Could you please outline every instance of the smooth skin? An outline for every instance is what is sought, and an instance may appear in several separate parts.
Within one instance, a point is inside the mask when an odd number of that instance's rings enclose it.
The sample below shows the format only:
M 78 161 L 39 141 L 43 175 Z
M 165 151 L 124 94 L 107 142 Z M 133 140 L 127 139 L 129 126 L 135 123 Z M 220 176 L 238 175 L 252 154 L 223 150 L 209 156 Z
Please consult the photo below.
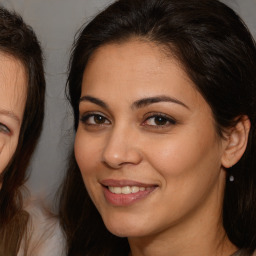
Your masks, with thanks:
M 25 106 L 27 91 L 27 78 L 25 70 L 23 64 L 18 60 L 13 57 L 6 54 L 0 52 L 0 173 L 2 173 L 10 161 L 14 154 L 17 147 L 21 125 L 23 117 Z
M 178 61 L 170 56 L 166 57 L 165 52 L 154 44 L 136 38 L 124 43 L 104 45 L 95 51 L 85 69 L 83 78 L 80 105 L 80 120 L 75 141 L 75 156 L 83 177 L 84 182 L 91 198 L 100 213 L 107 228 L 117 236 L 128 237 L 132 256 L 181 256 L 229 255 L 238 249 L 226 238 L 222 223 L 221 213 L 226 173 L 223 166 L 229 167 L 239 160 L 246 146 L 250 123 L 245 117 L 239 125 L 227 134 L 225 139 L 218 136 L 211 109 L 187 75 Z M 111 204 L 104 195 L 104 180 L 114 180 L 118 182 L 125 180 L 134 181 L 156 187 L 149 195 L 128 205 L 118 206 Z

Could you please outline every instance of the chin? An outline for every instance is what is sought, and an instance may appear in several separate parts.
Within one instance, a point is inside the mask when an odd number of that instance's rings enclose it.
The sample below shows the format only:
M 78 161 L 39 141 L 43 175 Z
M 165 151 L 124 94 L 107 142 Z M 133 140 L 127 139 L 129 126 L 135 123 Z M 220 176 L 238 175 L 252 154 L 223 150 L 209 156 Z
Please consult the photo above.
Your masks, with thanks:
M 152 231 L 153 231 L 156 224 L 154 220 L 152 223 L 152 216 L 141 212 L 136 211 L 136 209 L 130 208 L 112 208 L 110 209 L 100 209 L 100 214 L 105 225 L 109 232 L 119 237 L 139 237 L 146 236 Z
M 144 226 L 143 224 L 141 228 L 137 223 L 129 223 L 127 222 L 126 224 L 114 223 L 105 223 L 106 227 L 108 230 L 110 232 L 115 235 L 119 237 L 137 237 L 146 236 L 145 224 Z
M 130 231 L 132 230 L 128 230 L 124 228 L 115 229 L 111 229 L 107 228 L 113 235 L 120 237 L 140 237 L 146 235 L 141 232 L 137 232 L 136 230 Z

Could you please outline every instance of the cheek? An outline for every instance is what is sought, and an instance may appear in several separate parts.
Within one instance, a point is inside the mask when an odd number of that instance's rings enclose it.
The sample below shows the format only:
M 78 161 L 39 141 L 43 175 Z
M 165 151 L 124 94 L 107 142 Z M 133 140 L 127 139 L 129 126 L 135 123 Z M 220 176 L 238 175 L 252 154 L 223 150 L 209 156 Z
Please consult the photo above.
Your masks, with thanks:
M 101 162 L 101 152 L 100 145 L 102 145 L 102 140 L 101 142 L 96 138 L 91 138 L 90 136 L 86 136 L 81 129 L 78 128 L 75 140 L 74 148 L 75 156 L 78 166 L 82 175 L 83 180 L 90 197 L 98 209 L 98 204 L 101 200 L 99 196 L 99 191 L 101 191 L 101 187 L 97 181 L 97 174 L 99 169 L 99 165 Z
M 0 154 L 2 152 L 4 145 L 5 141 L 3 137 L 2 139 L 0 135 Z
M 172 178 L 178 179 L 180 177 L 182 181 L 186 182 L 187 178 L 193 176 L 199 177 L 200 174 L 205 174 L 209 169 L 218 170 L 221 165 L 220 156 L 220 152 L 216 137 L 215 132 L 193 131 L 193 129 L 190 133 L 189 130 L 186 134 L 182 133 L 182 136 L 171 136 L 168 138 L 164 138 L 154 142 L 151 142 L 151 145 L 154 145 L 154 148 L 150 147 L 146 148 L 145 156 L 146 154 L 148 156 L 148 160 L 155 170 L 158 170 L 165 179 Z
M 97 138 L 93 139 L 90 138 L 90 136 L 86 136 L 83 132 L 81 128 L 78 128 L 77 133 L 75 139 L 74 149 L 75 155 L 76 160 L 82 174 L 83 178 L 94 174 L 95 169 L 96 165 L 100 160 L 100 152 L 99 145 L 102 145 L 102 143 L 98 142 Z
M 221 164 L 219 148 L 213 133 L 207 137 L 202 136 L 202 139 L 196 138 L 190 134 L 185 136 L 173 138 L 169 140 L 159 140 L 153 144 L 155 149 L 148 147 L 145 153 L 150 164 L 157 173 L 161 183 L 161 199 L 157 205 L 158 210 L 154 217 L 158 218 L 157 216 L 161 214 L 169 216 L 170 212 L 172 213 L 173 219 L 177 219 L 181 216 L 185 215 L 197 206 L 204 202 L 205 198 L 213 192 L 218 182 L 220 176 L 222 180 L 220 169 Z M 169 220 L 167 216 L 166 219 Z
M 12 138 L 8 137 L 5 135 L 0 135 L 0 172 L 1 174 L 9 163 L 14 154 L 17 147 L 18 139 L 19 138 Z
M 0 174 L 2 173 L 4 169 L 6 164 L 4 163 L 6 162 L 3 156 L 4 155 L 3 150 L 4 150 L 4 146 L 5 142 L 3 138 L 0 137 Z

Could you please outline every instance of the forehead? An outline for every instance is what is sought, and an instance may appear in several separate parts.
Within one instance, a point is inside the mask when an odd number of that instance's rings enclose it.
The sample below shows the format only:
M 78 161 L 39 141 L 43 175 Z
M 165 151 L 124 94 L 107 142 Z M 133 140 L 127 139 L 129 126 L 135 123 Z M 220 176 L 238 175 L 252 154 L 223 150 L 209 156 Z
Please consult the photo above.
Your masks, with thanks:
M 4 53 L 0 52 L 0 110 L 12 112 L 20 118 L 22 118 L 24 110 L 26 100 L 27 92 L 27 77 L 25 69 L 23 64 L 17 59 L 11 56 Z
M 115 92 L 115 97 L 117 93 L 125 95 L 126 100 L 129 96 L 140 97 L 151 97 L 151 94 L 173 94 L 173 96 L 189 97 L 198 93 L 194 84 L 190 79 L 181 64 L 171 53 L 167 55 L 165 50 L 154 43 L 140 40 L 132 40 L 118 44 L 114 43 L 102 46 L 95 51 L 91 57 L 85 69 L 82 86 L 82 95 L 94 93 L 105 98 L 107 95 L 107 91 Z
M 122 42 L 115 42 L 103 45 L 96 49 L 90 57 L 86 68 L 93 63 L 94 65 L 99 63 L 106 66 L 110 63 L 112 64 L 106 71 L 112 67 L 117 68 L 121 70 L 123 68 L 120 65 L 121 62 L 125 62 L 132 69 L 137 72 L 141 71 L 146 72 L 158 72 L 161 70 L 158 68 L 161 63 L 167 63 L 171 61 L 175 61 L 175 58 L 167 48 L 166 46 L 160 46 L 153 42 L 147 41 L 143 39 L 137 38 L 131 38 L 126 41 Z M 114 61 L 116 63 L 113 67 Z M 101 60 L 104 59 L 104 62 Z

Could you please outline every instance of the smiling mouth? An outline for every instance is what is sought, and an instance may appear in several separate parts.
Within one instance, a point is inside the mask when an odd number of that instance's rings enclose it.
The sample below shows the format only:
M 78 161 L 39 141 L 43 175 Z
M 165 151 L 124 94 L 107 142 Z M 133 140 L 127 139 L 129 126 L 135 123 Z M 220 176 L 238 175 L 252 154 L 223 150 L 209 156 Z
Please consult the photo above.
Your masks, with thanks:
M 123 207 L 131 205 L 143 199 L 148 197 L 158 186 L 153 184 L 149 185 L 150 184 L 144 184 L 136 182 L 126 181 L 117 181 L 110 180 L 102 182 L 104 196 L 108 203 L 115 206 Z
M 131 186 L 116 187 L 114 186 L 109 186 L 107 187 L 109 191 L 115 194 L 125 194 L 125 195 L 129 194 L 133 194 L 137 193 L 141 191 L 147 191 L 152 190 L 152 187 L 147 187 Z

